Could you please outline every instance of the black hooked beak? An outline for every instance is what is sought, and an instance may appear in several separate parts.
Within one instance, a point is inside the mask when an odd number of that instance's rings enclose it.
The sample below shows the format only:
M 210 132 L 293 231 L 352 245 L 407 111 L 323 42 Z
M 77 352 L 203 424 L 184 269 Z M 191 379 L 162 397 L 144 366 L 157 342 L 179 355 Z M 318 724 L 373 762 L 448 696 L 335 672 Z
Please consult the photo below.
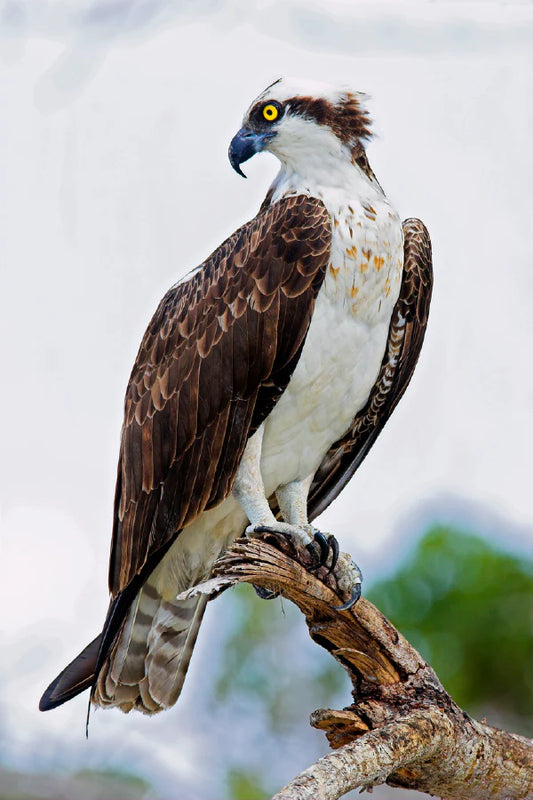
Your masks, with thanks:
M 266 142 L 276 135 L 276 131 L 261 132 L 257 133 L 246 127 L 242 127 L 233 138 L 230 144 L 228 152 L 229 159 L 232 166 L 237 173 L 246 178 L 246 176 L 240 168 L 240 165 L 248 160 L 254 155 L 264 149 Z

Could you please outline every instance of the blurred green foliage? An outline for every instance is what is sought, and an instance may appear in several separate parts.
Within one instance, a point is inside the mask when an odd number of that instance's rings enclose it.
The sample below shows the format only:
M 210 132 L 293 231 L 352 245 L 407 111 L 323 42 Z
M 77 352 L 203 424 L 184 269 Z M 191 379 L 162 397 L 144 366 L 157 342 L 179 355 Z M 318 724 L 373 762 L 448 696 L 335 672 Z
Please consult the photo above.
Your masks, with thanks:
M 267 791 L 264 789 L 259 776 L 254 773 L 241 771 L 236 769 L 229 769 L 227 776 L 227 785 L 229 796 L 234 800 L 266 800 L 272 796 L 272 792 Z
M 446 688 L 460 706 L 475 716 L 484 716 L 498 725 L 510 724 L 515 731 L 531 735 L 533 731 L 533 575 L 531 562 L 501 549 L 477 536 L 445 527 L 434 527 L 418 543 L 408 558 L 391 577 L 373 585 L 368 596 L 430 663 Z

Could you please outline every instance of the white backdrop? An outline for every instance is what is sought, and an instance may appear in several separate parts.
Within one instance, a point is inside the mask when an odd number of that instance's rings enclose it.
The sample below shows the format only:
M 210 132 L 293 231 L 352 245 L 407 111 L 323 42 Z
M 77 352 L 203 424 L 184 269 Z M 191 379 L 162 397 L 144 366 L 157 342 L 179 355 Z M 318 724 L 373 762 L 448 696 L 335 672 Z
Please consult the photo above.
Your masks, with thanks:
M 320 522 L 351 551 L 369 580 L 392 570 L 403 547 L 431 520 L 456 521 L 494 535 L 523 550 L 531 546 L 533 421 L 531 188 L 532 184 L 533 10 L 532 3 L 446 2 L 389 3 L 367 2 L 189 2 L 172 11 L 164 2 L 12 2 L 0 3 L 0 125 L 1 399 L 1 604 L 0 729 L 4 762 L 41 768 L 91 766 L 112 750 L 111 763 L 129 760 L 164 787 L 182 785 L 191 794 L 209 792 L 209 777 L 197 777 L 206 741 L 193 712 L 202 677 L 202 656 L 216 658 L 216 632 L 208 620 L 180 705 L 155 720 L 112 713 L 95 715 L 89 744 L 82 741 L 85 695 L 49 715 L 36 712 L 38 697 L 49 680 L 100 629 L 107 605 L 106 573 L 123 394 L 138 343 L 159 298 L 176 279 L 204 259 L 237 226 L 254 215 L 277 168 L 274 157 L 260 156 L 247 165 L 247 182 L 231 171 L 226 148 L 249 102 L 271 81 L 284 74 L 347 83 L 368 93 L 376 134 L 368 155 L 379 180 L 403 216 L 421 216 L 432 234 L 436 280 L 429 328 L 420 363 L 409 390 L 358 475 Z

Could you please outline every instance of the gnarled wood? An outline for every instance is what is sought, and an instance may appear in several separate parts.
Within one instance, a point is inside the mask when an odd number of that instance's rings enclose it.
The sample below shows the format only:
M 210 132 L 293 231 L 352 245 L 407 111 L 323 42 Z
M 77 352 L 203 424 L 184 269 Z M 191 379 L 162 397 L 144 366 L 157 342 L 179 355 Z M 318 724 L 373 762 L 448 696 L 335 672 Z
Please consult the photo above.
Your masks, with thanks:
M 305 616 L 311 638 L 327 650 L 347 670 L 353 685 L 353 704 L 345 710 L 318 710 L 311 717 L 311 724 L 324 731 L 334 751 L 300 774 L 275 796 L 275 800 L 335 800 L 350 790 L 382 783 L 412 789 L 453 800 L 533 800 L 533 741 L 472 720 L 445 691 L 432 668 L 380 612 L 363 597 L 350 611 L 339 611 L 332 607 L 339 604 L 334 578 L 324 568 L 317 578 L 295 559 L 289 545 L 283 546 L 284 552 L 261 539 L 236 541 L 216 564 L 214 585 L 218 589 L 237 582 L 247 582 L 279 592 L 298 606 Z

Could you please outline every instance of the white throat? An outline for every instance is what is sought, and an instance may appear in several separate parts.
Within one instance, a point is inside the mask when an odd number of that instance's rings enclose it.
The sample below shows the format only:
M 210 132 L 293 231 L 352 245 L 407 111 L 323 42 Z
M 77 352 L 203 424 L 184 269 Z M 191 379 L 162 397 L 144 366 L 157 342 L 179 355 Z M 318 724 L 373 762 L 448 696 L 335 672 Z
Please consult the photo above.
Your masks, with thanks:
M 291 164 L 283 164 L 270 189 L 272 193 L 271 203 L 275 203 L 284 197 L 302 194 L 314 197 L 321 200 L 332 215 L 336 215 L 343 206 L 361 207 L 365 205 L 387 201 L 378 182 L 371 179 L 356 165 L 344 159 L 317 159 L 315 163 L 307 163 L 305 171 L 300 172 Z
M 373 201 L 385 198 L 378 183 L 367 176 L 353 160 L 351 151 L 326 127 L 296 118 L 286 121 L 284 128 L 272 141 L 268 148 L 281 161 L 281 169 L 271 187 L 272 195 L 271 202 L 275 202 L 286 196 L 297 194 L 305 194 L 322 200 L 331 213 L 336 212 L 342 205 Z

